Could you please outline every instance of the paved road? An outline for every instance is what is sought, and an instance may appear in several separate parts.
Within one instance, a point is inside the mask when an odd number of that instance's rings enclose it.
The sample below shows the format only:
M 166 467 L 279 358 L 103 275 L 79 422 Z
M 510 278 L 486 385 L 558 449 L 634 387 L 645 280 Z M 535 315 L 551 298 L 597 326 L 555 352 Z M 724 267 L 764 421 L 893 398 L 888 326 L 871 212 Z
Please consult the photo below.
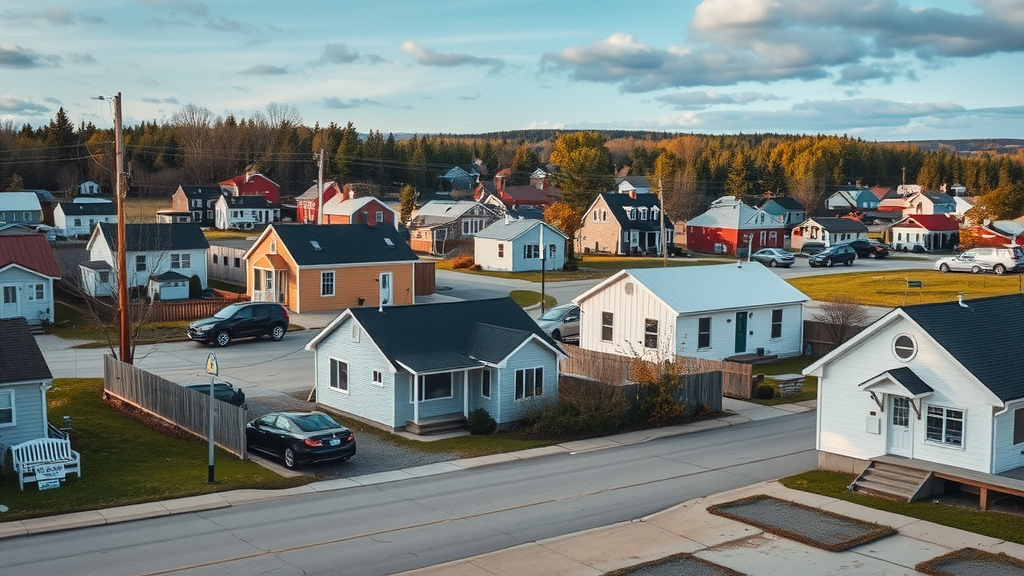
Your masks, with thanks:
M 357 487 L 209 511 L 12 539 L 3 542 L 3 568 L 13 574 L 123 575 L 128 574 L 338 574 L 383 575 L 409 570 L 642 517 L 688 500 L 814 468 L 813 412 L 710 430 L 618 448 L 555 455 L 382 484 Z

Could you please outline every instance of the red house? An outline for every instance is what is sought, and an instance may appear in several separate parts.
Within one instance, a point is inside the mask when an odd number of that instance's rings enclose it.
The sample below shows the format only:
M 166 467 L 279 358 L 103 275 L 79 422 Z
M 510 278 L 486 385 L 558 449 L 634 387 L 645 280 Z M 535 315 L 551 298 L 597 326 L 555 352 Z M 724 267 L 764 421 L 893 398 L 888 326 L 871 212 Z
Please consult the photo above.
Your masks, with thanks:
M 346 185 L 346 191 L 342 194 L 334 195 L 330 200 L 325 199 L 323 210 L 323 224 L 363 224 L 374 226 L 379 223 L 386 223 L 397 228 L 397 215 L 395 211 L 377 198 L 369 196 L 357 197 L 356 192 Z
M 710 254 L 747 255 L 747 250 L 756 251 L 762 248 L 783 248 L 785 239 L 786 226 L 778 217 L 747 205 L 733 196 L 725 196 L 714 201 L 706 212 L 686 222 L 686 247 L 691 251 Z
M 1019 223 L 1012 221 L 989 222 L 985 225 L 977 225 L 961 230 L 960 235 L 960 249 L 964 249 L 981 246 L 1003 247 L 1010 245 L 1024 245 L 1024 227 Z
M 318 208 L 320 196 L 318 185 L 314 184 L 302 194 L 296 197 L 296 222 L 301 223 L 318 223 Z M 323 200 L 325 203 L 336 195 L 342 194 L 342 190 L 336 182 L 332 181 L 324 181 Z
M 279 185 L 263 175 L 258 173 L 248 172 L 218 183 L 231 196 L 260 196 L 266 199 L 274 207 L 280 207 Z

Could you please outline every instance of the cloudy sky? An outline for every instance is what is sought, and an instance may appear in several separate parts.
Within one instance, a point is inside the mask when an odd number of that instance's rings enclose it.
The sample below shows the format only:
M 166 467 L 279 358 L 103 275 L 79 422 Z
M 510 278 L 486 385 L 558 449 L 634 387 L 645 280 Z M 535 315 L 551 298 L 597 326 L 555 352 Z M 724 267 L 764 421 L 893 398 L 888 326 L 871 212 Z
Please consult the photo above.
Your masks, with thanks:
M 62 105 L 76 124 L 84 119 L 104 128 L 112 126 L 110 103 L 92 97 L 123 92 L 125 123 L 166 120 L 185 104 L 196 104 L 221 115 L 247 116 L 273 102 L 296 106 L 307 125 L 353 122 L 360 131 L 469 133 L 529 128 L 604 128 L 706 133 L 766 132 L 851 135 L 873 140 L 984 138 L 1024 138 L 1024 0 L 569 0 L 216 0 L 92 0 L 59 4 L 8 2 L 0 3 L 0 120 L 41 125 Z

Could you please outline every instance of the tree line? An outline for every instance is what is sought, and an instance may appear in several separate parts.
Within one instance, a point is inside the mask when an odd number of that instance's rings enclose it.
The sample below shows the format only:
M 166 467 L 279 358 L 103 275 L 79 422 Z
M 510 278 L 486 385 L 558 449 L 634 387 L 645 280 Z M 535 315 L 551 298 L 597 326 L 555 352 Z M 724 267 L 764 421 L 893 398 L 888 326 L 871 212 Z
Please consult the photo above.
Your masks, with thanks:
M 250 170 L 261 172 L 282 186 L 282 197 L 299 195 L 317 180 L 319 151 L 323 150 L 325 179 L 345 183 L 361 182 L 372 194 L 395 197 L 405 184 L 419 191 L 433 191 L 438 185 L 438 178 L 454 165 L 469 166 L 479 159 L 486 169 L 485 180 L 501 169 L 511 169 L 510 185 L 525 184 L 537 166 L 551 170 L 567 204 L 575 213 L 584 210 L 598 193 L 614 189 L 614 174 L 644 175 L 650 179 L 653 191 L 663 190 L 666 214 L 676 220 L 694 217 L 718 196 L 792 196 L 813 213 L 823 211 L 825 199 L 844 184 L 893 187 L 904 182 L 932 190 L 958 182 L 981 199 L 979 214 L 992 218 L 1017 217 L 1024 211 L 1024 152 L 961 154 L 952 149 L 923 150 L 915 144 L 871 142 L 845 136 L 765 134 L 707 135 L 642 132 L 525 130 L 473 135 L 394 135 L 372 130 L 361 132 L 352 123 L 306 126 L 296 108 L 274 103 L 248 117 L 221 116 L 189 103 L 163 122 L 146 122 L 124 128 L 126 161 L 130 174 L 130 193 L 159 197 L 168 196 L 181 184 L 211 184 Z M 72 121 L 61 108 L 45 127 L 0 122 L 0 184 L 7 188 L 43 188 L 67 200 L 81 181 L 94 180 L 110 193 L 113 180 L 113 130 Z

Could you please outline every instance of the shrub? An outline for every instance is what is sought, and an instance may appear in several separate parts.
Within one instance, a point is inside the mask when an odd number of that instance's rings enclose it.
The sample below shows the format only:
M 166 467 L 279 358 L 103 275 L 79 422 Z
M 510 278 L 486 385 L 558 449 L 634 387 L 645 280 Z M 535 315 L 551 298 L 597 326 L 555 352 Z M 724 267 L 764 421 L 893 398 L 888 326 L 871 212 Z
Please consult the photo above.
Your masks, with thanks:
M 497 423 L 485 408 L 479 407 L 472 411 L 469 415 L 467 421 L 467 427 L 472 435 L 488 435 L 494 433 L 497 427 Z
M 775 392 L 773 387 L 769 385 L 760 385 L 755 389 L 754 396 L 756 399 L 769 400 L 773 398 Z
M 549 438 L 573 438 L 598 436 L 616 432 L 622 427 L 624 419 L 629 409 L 629 403 L 623 396 L 620 388 L 598 383 L 565 378 L 560 380 L 558 400 L 536 405 L 527 412 L 522 429 L 526 433 Z
M 563 271 L 578 271 L 578 261 L 574 258 L 567 258 L 563 266 Z
M 202 294 L 202 285 L 201 280 L 198 275 L 192 275 L 189 280 L 189 298 L 192 299 L 200 298 Z
M 455 257 L 451 260 L 453 269 L 471 269 L 475 266 L 474 257 L 469 254 L 463 254 Z

